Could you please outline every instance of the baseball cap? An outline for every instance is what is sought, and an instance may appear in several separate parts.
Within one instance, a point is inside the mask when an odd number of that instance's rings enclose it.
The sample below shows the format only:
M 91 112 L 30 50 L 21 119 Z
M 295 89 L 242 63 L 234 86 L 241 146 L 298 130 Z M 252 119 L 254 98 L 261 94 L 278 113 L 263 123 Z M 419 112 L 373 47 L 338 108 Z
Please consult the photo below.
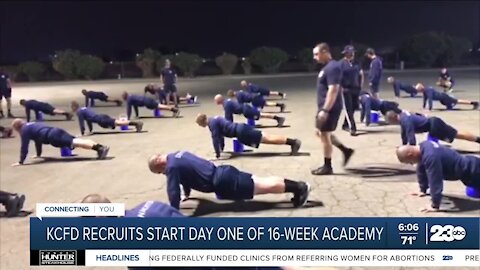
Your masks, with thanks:
M 370 54 L 375 54 L 375 52 L 373 48 L 368 48 L 365 53 L 365 55 Z
M 350 45 L 346 45 L 344 48 L 344 51 L 343 49 L 342 54 L 350 53 L 354 53 L 355 51 L 355 50 L 354 46 Z

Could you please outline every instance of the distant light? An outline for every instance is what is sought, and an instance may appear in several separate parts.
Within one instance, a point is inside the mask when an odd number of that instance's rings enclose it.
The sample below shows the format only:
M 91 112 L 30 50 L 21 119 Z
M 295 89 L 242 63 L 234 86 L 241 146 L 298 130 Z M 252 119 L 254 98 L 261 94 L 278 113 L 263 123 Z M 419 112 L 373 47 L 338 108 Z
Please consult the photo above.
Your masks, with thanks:
M 176 56 L 180 55 L 178 54 L 180 53 L 175 53 Z
M 242 57 L 242 61 L 245 61 L 247 59 L 244 57 Z
M 54 57 L 57 58 L 57 54 L 55 54 Z
M 205 63 L 206 61 L 206 59 L 202 59 L 202 62 Z
M 138 52 L 136 55 L 137 57 L 141 55 L 139 54 Z
M 110 61 L 110 64 L 113 64 L 113 61 Z
M 469 52 L 472 52 L 473 50 L 474 49 L 469 49 Z
M 478 48 L 477 51 L 480 51 L 480 48 Z

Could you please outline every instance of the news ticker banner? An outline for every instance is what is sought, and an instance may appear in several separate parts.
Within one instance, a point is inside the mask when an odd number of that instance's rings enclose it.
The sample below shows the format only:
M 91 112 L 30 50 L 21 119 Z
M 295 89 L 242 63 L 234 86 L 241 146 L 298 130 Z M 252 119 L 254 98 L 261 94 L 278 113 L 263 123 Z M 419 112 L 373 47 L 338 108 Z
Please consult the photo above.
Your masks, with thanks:
M 32 265 L 44 265 L 59 264 L 67 259 L 76 265 L 99 266 L 294 266 L 478 266 L 480 253 L 480 218 L 474 218 L 121 218 L 30 218 L 30 244 Z

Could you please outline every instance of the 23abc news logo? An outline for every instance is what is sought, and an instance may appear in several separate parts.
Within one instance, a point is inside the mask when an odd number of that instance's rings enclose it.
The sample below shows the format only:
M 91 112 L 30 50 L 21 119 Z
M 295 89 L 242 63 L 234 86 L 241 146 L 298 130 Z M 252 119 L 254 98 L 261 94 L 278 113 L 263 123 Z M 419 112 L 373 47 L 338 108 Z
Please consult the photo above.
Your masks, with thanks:
M 433 225 L 430 229 L 430 242 L 445 242 L 460 241 L 464 239 L 466 237 L 467 233 L 465 229 L 461 226 L 445 225 L 444 226 L 440 225 Z

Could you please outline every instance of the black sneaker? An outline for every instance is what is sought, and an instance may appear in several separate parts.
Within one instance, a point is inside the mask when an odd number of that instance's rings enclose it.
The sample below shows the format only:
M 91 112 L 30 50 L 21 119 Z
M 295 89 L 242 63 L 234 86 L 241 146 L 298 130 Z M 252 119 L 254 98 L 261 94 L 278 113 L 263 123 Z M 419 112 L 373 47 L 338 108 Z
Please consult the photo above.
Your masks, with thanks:
M 280 104 L 280 112 L 284 112 L 286 107 L 286 104 L 282 104 L 284 103 Z
M 477 110 L 479 107 L 479 102 L 473 102 L 473 110 Z
M 176 107 L 172 110 L 173 112 L 173 117 L 178 118 L 180 114 L 180 110 Z
M 68 121 L 72 120 L 73 116 L 73 114 L 69 113 L 66 115 L 67 122 Z
M 350 132 L 350 130 L 349 126 L 342 126 L 342 130 L 347 131 L 345 132 Z
M 6 216 L 9 217 L 17 216 L 20 212 L 23 207 L 25 200 L 25 195 L 19 195 L 21 196 L 16 195 L 14 196 L 10 196 L 8 201 L 7 202 L 6 207 L 7 213 L 6 211 Z
M 283 117 L 278 117 L 277 123 L 277 127 L 282 127 L 285 121 L 285 118 Z
M 333 170 L 332 167 L 328 166 L 324 166 L 320 167 L 311 171 L 311 174 L 316 175 L 331 175 L 333 174 Z
M 117 105 L 118 106 L 122 106 L 123 102 L 119 100 L 118 100 L 116 101 L 115 101 Z
M 15 118 L 15 116 L 10 112 L 8 112 L 7 117 L 10 118 Z
M 355 131 L 357 130 L 350 130 L 350 135 L 353 136 L 358 136 L 357 132 Z
M 97 155 L 98 155 L 97 159 L 101 160 L 106 158 L 107 155 L 109 151 L 109 147 L 107 146 L 104 146 L 100 147 L 97 151 Z
M 292 155 L 296 155 L 298 152 L 301 146 L 301 141 L 297 139 L 296 139 L 294 144 L 291 147 L 291 153 Z
M 299 182 L 300 187 L 299 191 L 295 193 L 293 199 L 292 197 L 292 202 L 294 207 L 301 207 L 305 205 L 307 203 L 309 194 L 310 192 L 310 185 L 307 183 L 303 182 Z
M 343 152 L 344 157 L 343 166 L 346 166 L 354 152 L 354 150 L 349 148 L 347 150 Z
M 143 122 L 140 121 L 135 124 L 136 130 L 136 132 L 141 132 L 143 127 Z

